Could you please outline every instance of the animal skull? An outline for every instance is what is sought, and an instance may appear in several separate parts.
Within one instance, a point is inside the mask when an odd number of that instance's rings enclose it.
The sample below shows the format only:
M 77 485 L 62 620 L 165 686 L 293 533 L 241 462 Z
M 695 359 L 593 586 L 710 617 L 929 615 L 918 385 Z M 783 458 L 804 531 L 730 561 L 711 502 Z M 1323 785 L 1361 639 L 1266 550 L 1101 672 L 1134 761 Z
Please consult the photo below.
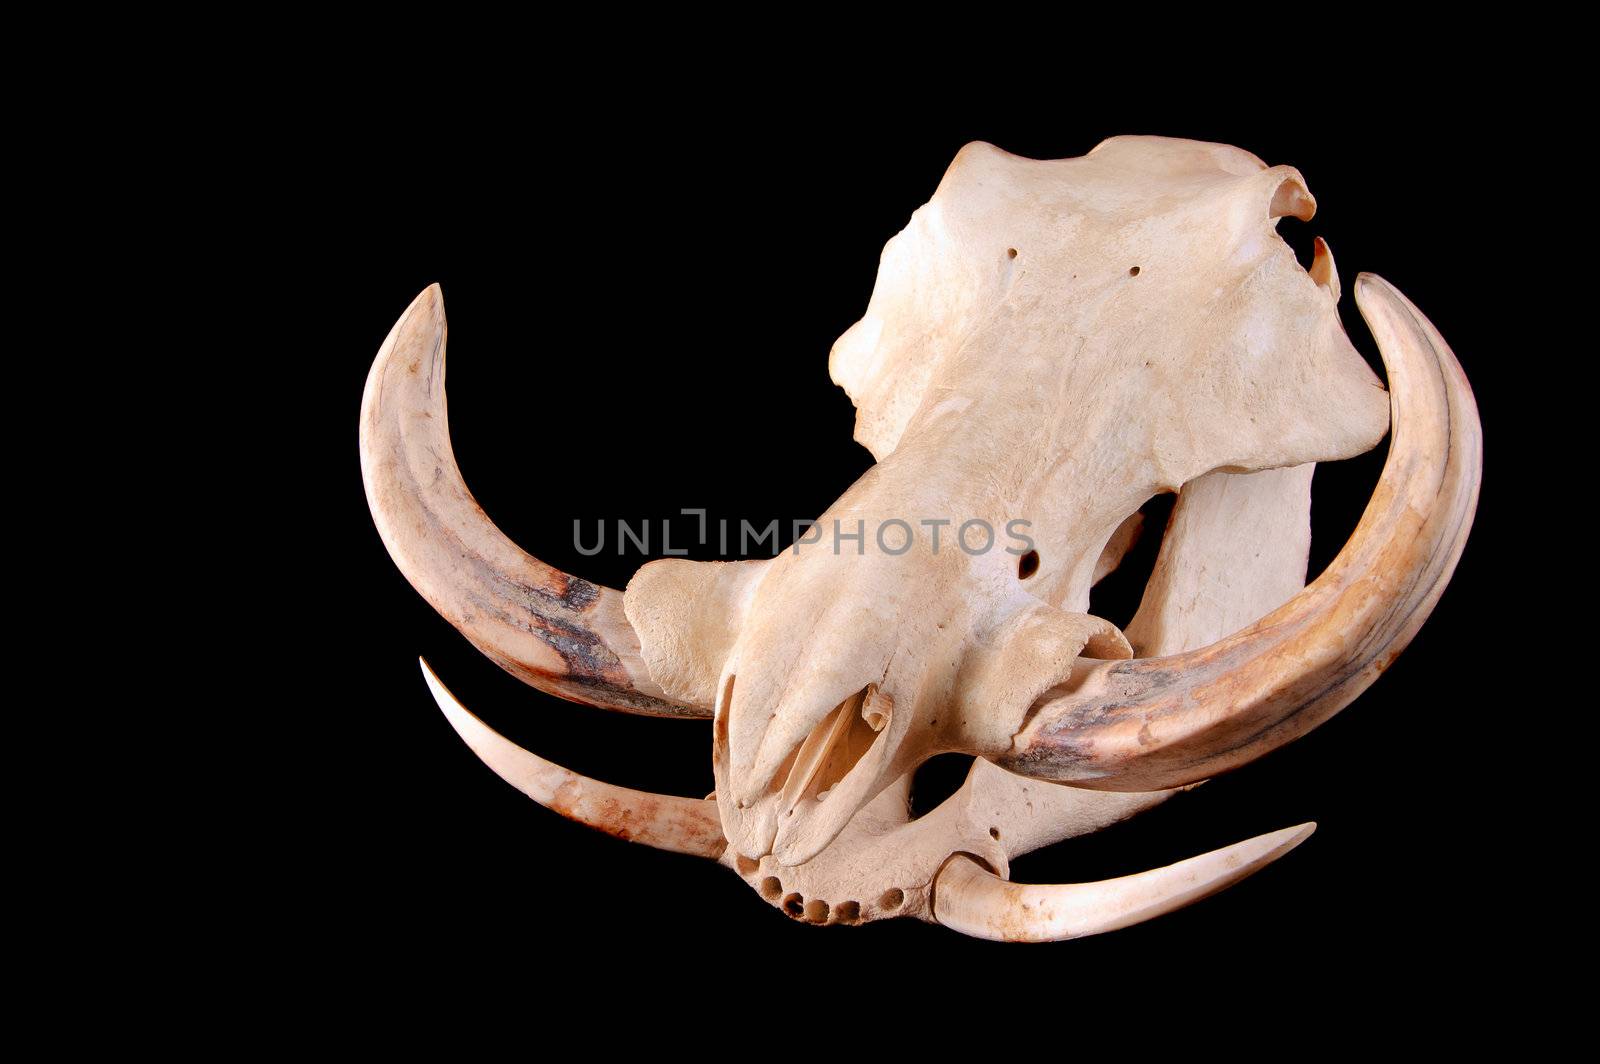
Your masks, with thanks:
M 423 664 L 428 685 L 458 733 L 501 776 L 557 812 L 638 842 L 718 859 L 795 918 L 841 924 L 909 914 L 989 938 L 1049 941 L 1114 929 L 1169 911 L 1238 880 L 1304 840 L 1314 825 L 1286 829 L 1154 871 L 1097 884 L 1023 886 L 1007 882 L 1012 857 L 1123 819 L 1299 736 L 1353 700 L 1410 641 L 1449 579 L 1469 531 L 1481 466 L 1481 435 L 1471 391 L 1452 353 L 1422 315 L 1384 280 L 1362 274 L 1354 291 L 1389 370 L 1388 395 L 1351 345 L 1336 314 L 1341 284 L 1323 241 L 1308 272 L 1274 232 L 1279 216 L 1309 219 L 1316 207 L 1299 174 L 1229 146 L 1121 136 L 1076 159 L 1033 162 L 975 143 L 959 152 L 932 199 L 886 247 L 867 314 L 834 344 L 829 371 L 857 404 L 856 437 L 878 460 L 818 521 L 826 534 L 768 560 L 705 564 L 670 558 L 643 566 L 622 594 L 558 572 L 523 553 L 497 531 L 467 493 L 450 452 L 443 395 L 444 315 L 437 285 L 417 297 L 380 349 L 364 395 L 360 452 L 371 511 L 391 555 L 420 592 L 495 662 L 536 687 L 580 702 L 638 713 L 711 718 L 716 793 L 706 801 L 629 791 L 579 776 L 508 743 L 460 706 Z M 1371 449 L 1393 417 L 1389 459 L 1362 522 L 1329 570 L 1305 587 L 1312 465 Z M 1091 584 L 1114 568 L 1136 534 L 1140 506 L 1159 492 L 1180 493 L 1140 609 L 1125 633 L 1087 612 Z M 961 790 L 926 816 L 909 815 L 910 778 L 920 763 L 947 750 L 977 755 Z M 1033 550 L 968 550 L 957 527 L 971 520 L 997 530 L 1024 520 Z

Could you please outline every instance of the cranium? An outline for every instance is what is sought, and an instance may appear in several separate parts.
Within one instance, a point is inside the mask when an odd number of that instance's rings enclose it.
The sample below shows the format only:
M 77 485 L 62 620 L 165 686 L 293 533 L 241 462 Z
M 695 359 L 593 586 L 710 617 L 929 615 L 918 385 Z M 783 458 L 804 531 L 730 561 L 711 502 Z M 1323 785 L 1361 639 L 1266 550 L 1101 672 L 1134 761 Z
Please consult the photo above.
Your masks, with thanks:
M 1354 294 L 1388 368 L 1387 393 L 1342 332 L 1333 256 L 1319 239 L 1308 270 L 1274 232 L 1278 217 L 1310 218 L 1316 206 L 1298 172 L 1224 145 L 1123 136 L 1073 160 L 1029 161 L 977 143 L 960 151 L 933 197 L 886 247 L 866 315 L 834 344 L 829 370 L 858 407 L 856 437 L 878 460 L 819 520 L 820 535 L 768 560 L 709 564 L 669 558 L 642 566 L 623 594 L 553 570 L 509 543 L 471 499 L 451 456 L 443 396 L 445 323 L 438 286 L 420 294 L 379 350 L 363 399 L 360 455 L 371 510 L 391 555 L 418 590 L 492 660 L 535 687 L 579 702 L 637 713 L 711 719 L 716 792 L 704 800 L 637 792 L 584 778 L 508 743 L 458 704 L 424 665 L 428 686 L 458 732 L 489 766 L 544 806 L 627 839 L 720 860 L 790 915 L 814 923 L 853 923 L 908 914 L 992 939 L 1053 940 L 1114 929 L 1166 912 L 1240 879 L 1304 840 L 1314 825 L 1292 827 L 1153 871 L 1095 884 L 1018 885 L 1007 881 L 1014 856 L 1118 821 L 1298 737 L 1355 699 L 1411 640 L 1449 579 L 1471 527 L 1482 442 L 1472 393 L 1451 351 L 1415 306 L 1377 276 L 1358 276 Z M 1389 429 L 1393 434 L 1385 468 L 1361 522 L 1331 567 L 1306 586 L 1312 465 L 1371 449 Z M 1179 493 L 1142 605 L 1125 632 L 1088 612 L 1090 587 L 1121 560 L 1145 502 L 1162 492 Z M 961 790 L 929 814 L 911 817 L 912 773 L 936 753 L 977 755 Z M 1027 549 L 1000 549 L 995 531 L 1024 528 Z

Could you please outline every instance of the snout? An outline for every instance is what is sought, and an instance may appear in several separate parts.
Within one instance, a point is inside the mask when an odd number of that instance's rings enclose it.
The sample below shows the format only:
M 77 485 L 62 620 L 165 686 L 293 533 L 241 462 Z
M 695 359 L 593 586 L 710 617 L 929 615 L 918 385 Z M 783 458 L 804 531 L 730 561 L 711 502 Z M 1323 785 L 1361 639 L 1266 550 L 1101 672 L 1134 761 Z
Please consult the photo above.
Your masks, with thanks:
M 731 752 L 724 744 L 717 750 L 719 794 L 723 779 L 730 780 L 733 801 L 719 803 L 726 835 L 743 855 L 756 859 L 771 854 L 782 864 L 793 865 L 808 861 L 842 831 L 856 813 L 895 777 L 888 771 L 899 743 L 891 730 L 895 718 L 893 698 L 876 683 L 867 684 L 822 713 L 774 767 L 764 763 L 742 780 L 731 764 Z M 754 706 L 741 706 L 735 677 L 730 714 L 761 711 Z M 772 737 L 790 729 L 778 729 L 776 717 L 766 734 Z M 817 715 L 811 713 L 794 719 L 805 720 Z
M 954 750 L 982 755 L 1003 753 L 1037 697 L 1069 677 L 1081 652 L 1103 657 L 1127 657 L 1131 651 L 1114 625 L 1095 617 L 1060 611 L 1031 599 L 1012 608 L 1001 620 L 973 616 L 971 601 L 958 598 L 945 608 L 930 600 L 918 613 L 921 623 L 889 644 L 868 611 L 835 609 L 831 614 L 852 613 L 855 624 L 815 630 L 809 645 L 783 644 L 764 656 L 753 653 L 759 639 L 745 641 L 724 675 L 716 710 L 714 762 L 724 834 L 736 850 L 752 860 L 771 855 L 782 865 L 801 865 L 817 855 L 885 788 L 937 753 Z
M 962 638 L 971 626 L 966 599 L 941 587 L 937 569 L 906 558 L 839 556 L 820 548 L 778 559 L 765 580 L 723 673 L 716 706 L 714 763 L 724 832 L 737 851 L 754 860 L 770 854 L 785 864 L 803 863 L 833 839 L 859 810 L 905 770 L 906 749 L 927 747 L 939 714 L 921 715 L 918 710 L 944 696 L 935 659 L 958 660 Z

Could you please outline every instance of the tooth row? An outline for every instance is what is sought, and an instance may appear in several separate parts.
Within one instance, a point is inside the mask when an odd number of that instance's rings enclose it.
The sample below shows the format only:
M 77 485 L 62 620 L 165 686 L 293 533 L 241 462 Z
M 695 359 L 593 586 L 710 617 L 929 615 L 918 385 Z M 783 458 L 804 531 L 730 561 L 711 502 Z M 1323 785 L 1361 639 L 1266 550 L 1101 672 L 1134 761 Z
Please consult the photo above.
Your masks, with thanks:
M 832 906 L 825 900 L 818 898 L 807 899 L 798 892 L 785 892 L 782 882 L 777 876 L 768 876 L 761 880 L 758 889 L 762 896 L 796 920 L 817 925 L 832 924 L 854 925 L 862 922 L 862 903 L 850 899 Z M 881 895 L 873 915 L 889 915 L 904 904 L 904 892 L 897 888 L 891 888 Z

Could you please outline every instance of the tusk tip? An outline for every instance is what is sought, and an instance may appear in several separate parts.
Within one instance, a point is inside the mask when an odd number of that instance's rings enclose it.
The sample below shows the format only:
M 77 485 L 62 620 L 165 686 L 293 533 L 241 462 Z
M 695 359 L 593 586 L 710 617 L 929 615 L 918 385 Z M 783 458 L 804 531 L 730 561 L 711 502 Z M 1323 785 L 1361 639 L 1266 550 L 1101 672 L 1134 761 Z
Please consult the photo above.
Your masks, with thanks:
M 1362 271 L 1355 276 L 1354 289 L 1358 296 L 1374 288 L 1391 291 L 1395 291 L 1392 285 L 1379 275 L 1369 271 Z
M 464 706 L 442 682 L 425 659 L 419 656 L 418 660 L 424 680 L 436 704 L 457 733 L 479 757 L 488 760 L 481 746 L 486 740 L 485 736 L 501 739 L 484 722 Z
M 442 324 L 444 317 L 444 303 L 441 284 L 435 282 L 424 288 L 410 303 L 400 317 L 397 325 L 413 322 L 420 316 L 425 319 L 431 318 Z
M 1275 849 L 1280 853 L 1286 853 L 1308 839 L 1317 830 L 1317 822 L 1311 821 L 1280 830 L 1261 837 L 1261 841 L 1266 842 L 1272 839 L 1272 845 L 1267 849 Z

